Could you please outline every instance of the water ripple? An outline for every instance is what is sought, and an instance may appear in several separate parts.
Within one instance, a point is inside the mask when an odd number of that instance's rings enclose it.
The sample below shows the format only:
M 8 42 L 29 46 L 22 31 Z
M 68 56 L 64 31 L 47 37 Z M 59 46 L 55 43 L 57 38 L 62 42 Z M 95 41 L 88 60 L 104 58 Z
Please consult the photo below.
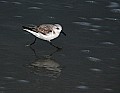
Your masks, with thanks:
M 73 6 L 67 6 L 69 5 L 63 7 L 67 8 L 73 8 Z
M 90 53 L 90 50 L 81 50 L 81 52 L 86 53 Z
M 28 7 L 28 9 L 35 9 L 36 10 L 41 9 L 43 8 L 35 7 Z
M 48 16 L 48 18 L 53 19 L 56 17 L 50 16 Z
M 101 72 L 103 70 L 96 68 L 92 68 L 89 70 L 97 72 Z
M 2 3 L 7 3 L 9 1 L 0 1 Z
M 43 5 L 45 3 L 37 2 L 35 3 L 38 4 Z
M 0 85 L 0 90 L 3 89 L 5 89 L 5 87 L 1 86 Z M 0 93 L 2 93 L 1 91 Z
M 79 89 L 88 89 L 88 86 L 82 85 L 76 87 Z
M 89 18 L 96 21 L 100 21 L 104 19 L 98 18 Z
M 10 80 L 14 80 L 16 78 L 12 77 L 4 77 L 5 79 Z
M 115 18 L 105 18 L 105 19 L 113 21 L 116 21 L 120 19 Z
M 104 90 L 111 92 L 114 90 L 110 88 L 104 88 Z
M 84 26 L 91 26 L 91 23 L 85 22 L 73 22 L 73 23 Z
M 93 1 L 86 1 L 84 2 L 90 3 L 94 3 L 95 4 L 97 2 Z
M 78 25 L 91 27 L 96 28 L 101 28 L 101 26 L 99 25 L 95 25 L 88 22 L 73 22 L 74 24 L 78 24 Z
M 77 17 L 83 20 L 86 20 L 88 18 L 82 17 Z
M 101 59 L 93 57 L 87 57 L 87 59 L 94 62 L 98 62 L 103 61 Z
M 111 33 L 110 31 L 104 31 L 104 33 L 108 34 L 112 34 Z
M 91 25 L 91 27 L 96 28 L 101 28 L 101 26 L 99 25 Z
M 21 18 L 23 17 L 19 15 L 18 15 L 12 17 Z
M 17 2 L 11 2 L 11 3 L 15 4 L 19 4 L 18 5 L 23 3 Z
M 120 9 L 112 9 L 111 12 L 116 13 L 120 13 Z
M 114 43 L 110 42 L 102 42 L 99 44 L 108 45 L 116 45 Z
M 94 29 L 88 29 L 95 32 L 99 32 L 99 29 L 98 29 L 92 28 Z
M 119 7 L 119 4 L 115 2 L 111 2 L 109 3 L 111 4 L 106 7 L 113 8 Z
M 25 80 L 18 80 L 18 82 L 23 83 L 29 83 L 29 81 Z

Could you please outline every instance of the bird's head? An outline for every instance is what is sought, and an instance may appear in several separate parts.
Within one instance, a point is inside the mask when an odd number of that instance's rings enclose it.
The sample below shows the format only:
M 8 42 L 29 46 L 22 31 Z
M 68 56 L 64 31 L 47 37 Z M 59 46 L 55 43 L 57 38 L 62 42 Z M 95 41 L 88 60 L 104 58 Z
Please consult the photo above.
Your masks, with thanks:
M 62 26 L 59 24 L 54 24 L 55 26 L 56 31 L 60 33 L 60 32 L 66 36 L 66 35 L 62 30 Z

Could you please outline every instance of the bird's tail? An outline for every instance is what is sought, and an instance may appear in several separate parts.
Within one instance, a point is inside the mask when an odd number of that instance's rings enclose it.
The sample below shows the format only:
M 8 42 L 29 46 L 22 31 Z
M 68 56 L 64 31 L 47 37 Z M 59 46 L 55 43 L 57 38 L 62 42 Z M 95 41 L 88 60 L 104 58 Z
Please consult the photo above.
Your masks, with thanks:
M 33 31 L 33 28 L 28 27 L 24 26 L 22 26 L 24 31 L 25 29 L 27 31 L 28 30 Z

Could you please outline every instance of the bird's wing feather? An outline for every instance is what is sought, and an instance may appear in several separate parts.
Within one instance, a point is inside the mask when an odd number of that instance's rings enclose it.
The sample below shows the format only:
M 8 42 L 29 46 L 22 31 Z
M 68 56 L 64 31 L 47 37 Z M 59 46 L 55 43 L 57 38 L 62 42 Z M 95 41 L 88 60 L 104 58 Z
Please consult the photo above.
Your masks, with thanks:
M 38 26 L 37 25 L 34 29 L 33 27 L 33 31 L 38 32 L 36 33 L 41 33 L 45 35 L 51 32 L 52 32 L 52 25 L 42 25 Z

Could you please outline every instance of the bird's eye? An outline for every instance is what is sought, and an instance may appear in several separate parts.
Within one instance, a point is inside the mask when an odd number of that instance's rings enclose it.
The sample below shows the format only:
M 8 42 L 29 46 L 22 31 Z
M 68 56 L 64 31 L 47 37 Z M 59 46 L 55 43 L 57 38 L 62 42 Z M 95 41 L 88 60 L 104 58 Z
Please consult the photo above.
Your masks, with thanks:
M 59 28 L 55 28 L 58 30 L 59 30 Z

